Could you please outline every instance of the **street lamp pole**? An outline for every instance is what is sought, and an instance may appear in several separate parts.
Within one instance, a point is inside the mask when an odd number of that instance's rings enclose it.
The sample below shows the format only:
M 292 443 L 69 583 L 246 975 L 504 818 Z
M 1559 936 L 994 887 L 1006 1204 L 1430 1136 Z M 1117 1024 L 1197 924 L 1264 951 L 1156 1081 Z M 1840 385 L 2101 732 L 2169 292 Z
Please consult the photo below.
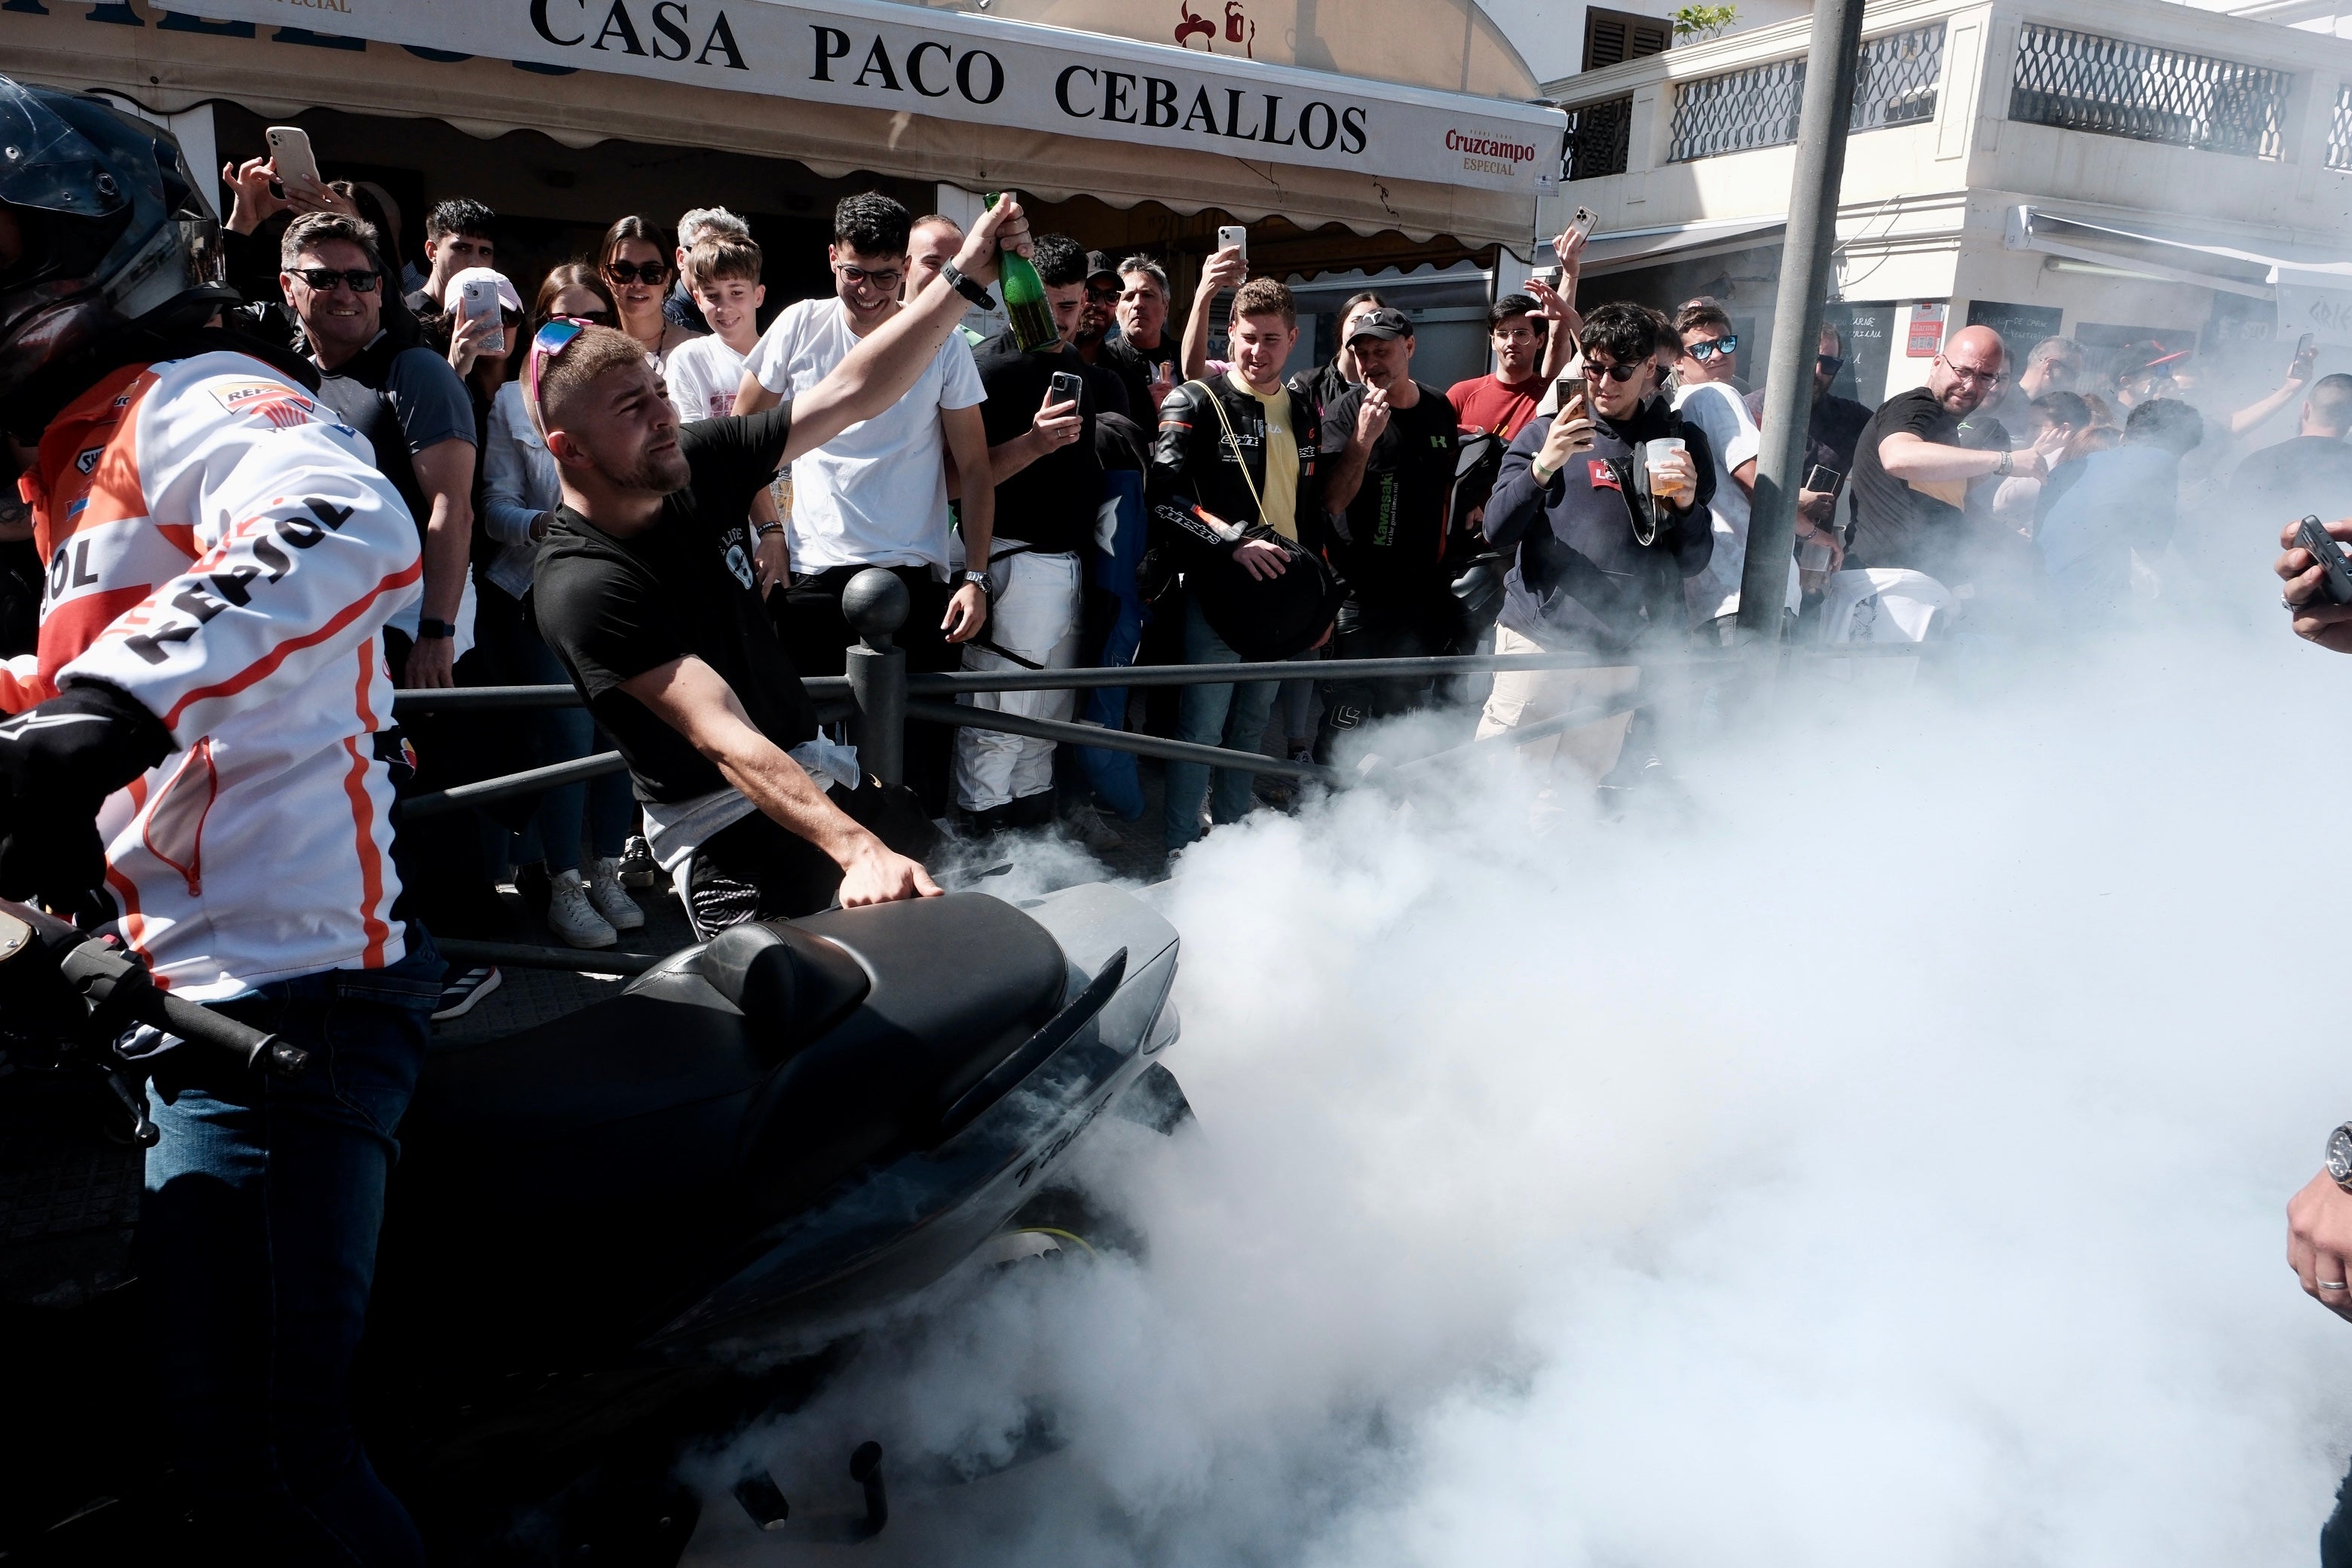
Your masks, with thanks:
M 1814 9 L 1767 377 L 1759 451 L 1737 624 L 1741 641 L 1772 644 L 1780 637 L 1813 392 L 1813 369 L 1833 252 L 1846 142 L 1855 89 L 1864 0 L 1817 0 Z

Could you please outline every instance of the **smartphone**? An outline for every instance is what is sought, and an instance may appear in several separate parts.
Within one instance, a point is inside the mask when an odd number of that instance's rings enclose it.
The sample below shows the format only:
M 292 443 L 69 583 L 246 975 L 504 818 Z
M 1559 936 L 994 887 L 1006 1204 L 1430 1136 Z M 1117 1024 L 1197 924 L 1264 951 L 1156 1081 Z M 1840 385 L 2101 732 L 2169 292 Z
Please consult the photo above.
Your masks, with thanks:
M 1816 464 L 1811 466 L 1802 487 L 1805 490 L 1834 494 L 1843 481 L 1843 475 L 1823 465 Z
M 1584 399 L 1587 394 L 1586 377 L 1579 376 L 1562 376 L 1556 383 L 1558 411 L 1565 412 L 1572 400 Z M 1589 416 L 1591 410 L 1589 402 L 1585 405 Z
M 1221 226 L 1217 234 L 1217 246 L 1218 249 L 1234 248 L 1238 249 L 1246 260 L 1246 227 L 1242 226 Z
M 1056 404 L 1079 402 L 1083 390 L 1083 381 L 1076 374 L 1066 372 L 1056 372 L 1050 376 L 1048 401 Z
M 497 285 L 488 279 L 469 279 L 461 285 L 460 311 L 468 319 L 487 316 L 495 321 L 500 320 L 501 307 Z M 506 348 L 502 322 L 499 331 L 483 341 L 483 353 L 504 353 Z
M 2332 537 L 2315 515 L 2306 515 L 2298 525 L 2296 542 L 2313 555 L 2323 570 L 2322 594 L 2329 603 L 2338 605 L 2352 604 L 2352 561 L 2347 561 L 2342 545 Z
M 2294 352 L 2294 359 L 2298 361 L 2307 359 L 2315 353 L 2315 333 L 2305 332 L 2298 340 Z
M 315 186 L 322 184 L 309 137 L 302 128 L 291 126 L 271 126 L 265 131 L 265 138 L 277 174 L 281 182 L 289 179 Z
M 1580 205 L 1575 209 L 1568 226 L 1581 237 L 1589 239 L 1598 223 L 1598 215 L 1591 209 Z

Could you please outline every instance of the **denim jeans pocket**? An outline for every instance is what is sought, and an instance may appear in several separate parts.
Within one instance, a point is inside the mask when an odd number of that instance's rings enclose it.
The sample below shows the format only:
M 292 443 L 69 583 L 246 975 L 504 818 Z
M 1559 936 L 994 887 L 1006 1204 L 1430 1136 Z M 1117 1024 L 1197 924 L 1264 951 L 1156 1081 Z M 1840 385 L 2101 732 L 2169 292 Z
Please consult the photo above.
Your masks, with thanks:
M 425 1050 L 431 1009 L 438 996 L 438 986 L 373 976 L 353 984 L 338 984 L 327 1007 L 323 1031 L 329 1089 L 336 1100 L 385 1137 L 393 1136 L 412 1099 Z

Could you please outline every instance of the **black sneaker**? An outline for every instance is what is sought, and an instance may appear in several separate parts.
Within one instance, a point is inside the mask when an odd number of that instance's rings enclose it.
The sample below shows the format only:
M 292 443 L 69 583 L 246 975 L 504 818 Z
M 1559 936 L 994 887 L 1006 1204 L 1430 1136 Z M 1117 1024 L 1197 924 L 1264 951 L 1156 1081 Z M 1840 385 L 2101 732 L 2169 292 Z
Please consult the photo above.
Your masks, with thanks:
M 626 839 L 619 866 L 619 881 L 624 888 L 636 889 L 652 888 L 661 879 L 658 867 L 654 858 L 647 839 L 642 836 L 631 836 Z
M 444 984 L 439 1003 L 430 1017 L 436 1022 L 451 1020 L 462 1016 L 500 984 L 501 973 L 496 967 L 484 965 L 452 972 Z

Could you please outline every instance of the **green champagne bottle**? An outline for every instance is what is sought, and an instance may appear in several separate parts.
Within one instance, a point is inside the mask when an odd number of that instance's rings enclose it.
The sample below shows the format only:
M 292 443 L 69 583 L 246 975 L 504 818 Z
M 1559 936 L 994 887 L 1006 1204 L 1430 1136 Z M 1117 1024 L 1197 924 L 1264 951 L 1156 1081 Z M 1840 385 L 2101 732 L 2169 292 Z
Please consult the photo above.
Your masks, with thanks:
M 1055 346 L 1061 338 L 1045 299 L 1041 278 L 1028 259 L 1006 247 L 1000 249 L 1000 291 L 1016 344 L 1023 352 L 1036 352 Z M 995 192 L 986 195 L 987 205 L 993 208 L 999 197 Z

